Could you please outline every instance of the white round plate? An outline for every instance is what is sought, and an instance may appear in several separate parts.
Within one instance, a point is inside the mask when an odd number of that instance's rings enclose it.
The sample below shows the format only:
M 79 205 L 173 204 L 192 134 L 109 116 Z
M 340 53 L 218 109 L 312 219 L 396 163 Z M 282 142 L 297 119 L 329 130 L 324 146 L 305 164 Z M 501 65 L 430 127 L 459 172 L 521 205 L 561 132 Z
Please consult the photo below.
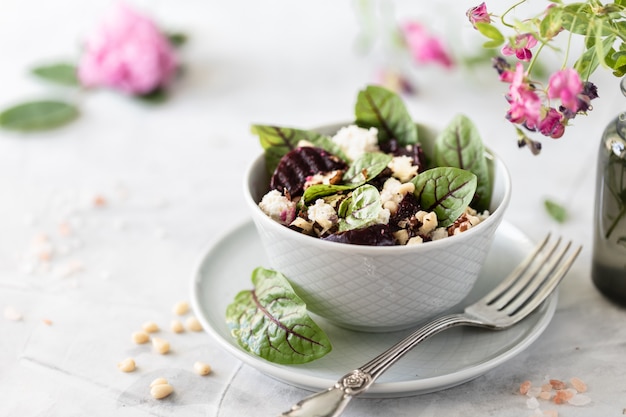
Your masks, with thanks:
M 240 290 L 252 289 L 251 274 L 256 266 L 269 267 L 264 251 L 252 222 L 248 221 L 224 236 L 202 257 L 194 276 L 192 287 L 192 305 L 205 330 L 228 351 L 243 362 L 272 377 L 298 387 L 315 391 L 330 387 L 344 374 L 362 365 L 410 332 L 411 330 L 383 333 L 363 333 L 340 328 L 317 317 L 313 317 L 327 334 L 334 349 L 322 358 L 304 365 L 277 365 L 244 351 L 231 336 L 225 320 L 226 307 Z M 449 329 L 423 342 L 387 371 L 365 395 L 371 397 L 399 397 L 436 391 L 460 384 L 481 375 L 508 360 L 529 346 L 547 327 L 556 309 L 557 297 L 555 293 L 533 314 L 512 328 L 504 331 L 495 331 L 466 327 Z M 534 245 L 521 231 L 504 221 L 498 229 L 485 265 L 472 292 L 454 311 L 462 311 L 464 306 L 480 298 L 505 277 L 530 251 Z

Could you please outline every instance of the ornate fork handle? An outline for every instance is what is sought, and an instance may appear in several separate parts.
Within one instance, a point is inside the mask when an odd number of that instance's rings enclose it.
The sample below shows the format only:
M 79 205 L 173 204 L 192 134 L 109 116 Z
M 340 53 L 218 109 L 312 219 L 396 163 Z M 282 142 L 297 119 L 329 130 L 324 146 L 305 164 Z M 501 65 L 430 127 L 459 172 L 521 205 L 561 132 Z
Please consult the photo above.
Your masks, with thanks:
M 465 314 L 452 314 L 435 319 L 417 330 L 364 365 L 352 371 L 340 378 L 334 386 L 325 391 L 317 393 L 305 398 L 293 406 L 291 410 L 281 414 L 281 417 L 338 417 L 352 398 L 366 391 L 385 371 L 419 343 L 444 330 L 461 325 L 487 327 L 480 321 L 472 318 Z

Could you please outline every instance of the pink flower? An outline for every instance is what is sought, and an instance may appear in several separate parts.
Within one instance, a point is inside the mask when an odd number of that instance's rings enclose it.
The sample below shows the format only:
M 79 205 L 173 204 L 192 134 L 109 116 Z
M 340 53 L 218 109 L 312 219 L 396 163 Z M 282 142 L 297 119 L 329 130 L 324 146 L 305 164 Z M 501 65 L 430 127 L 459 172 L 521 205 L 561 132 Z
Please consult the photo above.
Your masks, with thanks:
M 548 98 L 560 98 L 562 105 L 569 110 L 575 113 L 578 109 L 578 95 L 582 93 L 583 89 L 583 84 L 577 71 L 571 68 L 567 68 L 551 75 L 549 80 L 548 91 Z
M 529 84 L 527 79 L 527 75 L 522 64 L 518 62 L 515 71 L 506 71 L 501 78 L 506 81 L 510 82 L 509 91 L 507 98 L 510 104 L 510 108 L 507 114 L 507 118 L 514 123 L 525 123 L 529 128 L 534 129 L 539 123 L 542 105 L 541 100 L 534 90 Z
M 82 84 L 88 87 L 100 86 L 113 88 L 129 94 L 144 95 L 167 86 L 172 80 L 178 67 L 173 48 L 165 36 L 161 33 L 152 20 L 140 14 L 124 4 L 120 4 L 109 17 L 86 41 L 84 52 L 79 64 L 78 75 Z
M 529 61 L 532 57 L 532 53 L 530 49 L 537 45 L 537 41 L 531 33 L 525 33 L 527 34 L 518 35 L 515 39 L 514 45 L 508 44 L 503 47 L 501 51 L 504 55 L 515 55 L 519 60 L 524 61 Z
M 447 68 L 453 67 L 453 62 L 440 39 L 430 35 L 422 25 L 416 22 L 406 22 L 401 28 L 405 41 L 416 62 L 421 63 L 437 63 Z
M 564 116 L 554 108 L 550 108 L 547 114 L 541 121 L 538 126 L 539 130 L 543 135 L 548 136 L 554 138 L 560 138 L 564 133 L 565 127 L 562 122 Z
M 479 5 L 474 7 L 467 10 L 466 15 L 472 24 L 475 29 L 476 27 L 476 23 L 490 23 L 491 21 L 490 16 L 487 10 L 485 2 L 484 2 Z

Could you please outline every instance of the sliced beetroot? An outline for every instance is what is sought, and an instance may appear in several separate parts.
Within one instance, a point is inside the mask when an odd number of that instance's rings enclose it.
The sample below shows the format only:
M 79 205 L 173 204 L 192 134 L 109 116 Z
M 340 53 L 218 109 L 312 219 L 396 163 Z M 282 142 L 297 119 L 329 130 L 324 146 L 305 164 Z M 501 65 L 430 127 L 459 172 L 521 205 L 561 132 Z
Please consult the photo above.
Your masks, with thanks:
M 420 209 L 419 203 L 417 199 L 413 193 L 407 193 L 398 205 L 398 210 L 390 218 L 389 224 L 394 231 L 408 227 L 406 225 L 401 226 L 398 224 L 404 221 L 409 221 Z
M 377 224 L 365 228 L 350 230 L 333 234 L 321 239 L 336 242 L 360 245 L 377 246 L 391 246 L 395 245 L 395 240 L 388 225 L 382 224 Z
M 285 189 L 292 197 L 302 195 L 304 190 L 304 185 L 308 177 L 320 173 L 327 173 L 336 170 L 345 170 L 347 167 L 346 163 L 336 156 L 320 148 L 312 147 L 299 147 L 289 152 L 282 157 L 270 180 L 270 189 L 283 192 Z

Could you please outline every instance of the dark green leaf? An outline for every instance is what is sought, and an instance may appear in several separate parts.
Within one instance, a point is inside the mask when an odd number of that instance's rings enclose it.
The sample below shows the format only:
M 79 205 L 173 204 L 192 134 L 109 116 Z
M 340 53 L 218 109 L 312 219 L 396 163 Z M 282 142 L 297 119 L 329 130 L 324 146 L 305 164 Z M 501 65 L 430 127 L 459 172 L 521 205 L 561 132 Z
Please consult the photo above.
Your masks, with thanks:
M 546 199 L 544 203 L 545 208 L 550 216 L 559 223 L 564 223 L 567 218 L 567 212 L 565 208 L 552 200 Z
M 302 199 L 305 205 L 308 205 L 313 202 L 320 198 L 339 193 L 352 190 L 357 188 L 360 184 L 356 184 L 344 185 L 316 184 L 311 186 L 307 188 L 304 192 Z
M 79 86 L 80 84 L 77 77 L 77 69 L 75 65 L 67 63 L 57 63 L 53 64 L 35 67 L 30 71 L 35 75 L 48 81 L 68 86 Z
M 562 29 L 563 24 L 562 19 L 562 9 L 558 7 L 552 7 L 547 9 L 545 17 L 541 21 L 539 27 L 541 36 L 546 39 L 550 39 L 557 35 Z
M 293 290 L 286 277 L 279 272 L 259 267 L 252 272 L 253 290 L 241 291 L 226 309 L 226 320 L 232 334 L 243 349 L 274 363 L 285 364 L 300 364 L 310 362 L 327 354 L 331 349 L 331 344 L 323 330 L 307 314 L 306 305 Z
M 353 162 L 343 176 L 343 182 L 347 184 L 360 184 L 372 180 L 386 168 L 393 158 L 392 156 L 382 153 L 365 153 Z
M 476 190 L 477 178 L 474 174 L 468 171 L 457 168 L 447 167 L 438 167 L 423 172 L 418 175 L 411 181 L 415 184 L 415 189 L 414 193 L 420 203 L 421 207 L 426 211 L 434 211 L 437 216 L 439 226 L 443 227 L 447 227 L 453 224 L 456 219 L 462 214 L 470 203 Z
M 22 131 L 34 131 L 52 129 L 66 124 L 78 117 L 79 113 L 76 107 L 70 104 L 59 101 L 45 100 L 47 101 L 37 101 L 20 104 L 5 110 L 0 115 L 0 126 L 7 129 Z
M 353 191 L 351 196 L 342 201 L 338 210 L 338 214 L 340 218 L 339 223 L 339 232 L 344 231 L 357 229 L 369 226 L 378 223 L 378 219 L 383 209 L 380 194 L 374 186 L 366 184 Z
M 187 43 L 188 39 L 187 35 L 183 33 L 177 32 L 171 32 L 166 34 L 167 38 L 172 46 L 175 47 L 180 47 Z
M 397 140 L 400 146 L 408 145 L 418 143 L 417 130 L 414 123 L 401 98 L 393 92 L 380 86 L 369 86 L 358 93 L 357 102 L 355 108 L 356 124 L 361 127 L 366 128 L 374 127 L 378 129 L 378 139 L 379 143 L 383 143 L 393 138 Z
M 439 135 L 436 140 L 434 152 L 436 165 L 443 167 L 453 167 L 467 170 L 475 174 L 478 182 L 475 195 L 471 204 L 474 209 L 481 211 L 489 209 L 492 192 L 492 180 L 485 154 L 484 146 L 478 130 L 470 119 L 463 115 L 457 115 Z
M 290 151 L 298 147 L 300 141 L 308 142 L 316 146 L 324 149 L 342 159 L 346 160 L 345 156 L 338 146 L 331 141 L 328 137 L 313 131 L 284 127 L 265 125 L 251 125 L 251 132 L 259 137 L 260 143 L 265 152 L 266 166 L 269 173 L 273 173 L 282 157 Z
M 604 39 L 596 37 L 588 37 L 588 41 L 592 46 L 587 49 L 579 58 L 574 65 L 575 68 L 583 78 L 588 78 L 597 68 L 601 62 L 605 62 L 605 57 L 607 54 L 611 54 L 611 46 L 615 40 L 615 36 L 609 36 Z M 599 52 L 604 54 L 599 56 Z

